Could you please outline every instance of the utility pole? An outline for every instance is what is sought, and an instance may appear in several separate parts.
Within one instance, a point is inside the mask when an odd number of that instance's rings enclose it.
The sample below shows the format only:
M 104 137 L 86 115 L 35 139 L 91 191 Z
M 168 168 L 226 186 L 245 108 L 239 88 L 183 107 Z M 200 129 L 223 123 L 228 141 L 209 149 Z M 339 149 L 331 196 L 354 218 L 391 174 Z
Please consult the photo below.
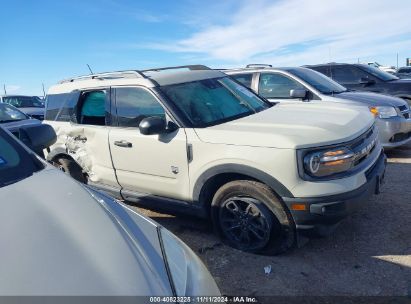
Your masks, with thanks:
M 45 90 L 44 83 L 42 83 L 43 97 L 44 99 L 46 95 L 45 93 Z
M 397 71 L 399 67 L 398 59 L 400 58 L 398 58 L 399 54 L 397 52 L 397 58 L 396 56 L 397 63 L 396 67 L 397 65 Z
M 6 87 L 5 83 L 3 86 L 4 92 L 5 97 L 7 94 Z

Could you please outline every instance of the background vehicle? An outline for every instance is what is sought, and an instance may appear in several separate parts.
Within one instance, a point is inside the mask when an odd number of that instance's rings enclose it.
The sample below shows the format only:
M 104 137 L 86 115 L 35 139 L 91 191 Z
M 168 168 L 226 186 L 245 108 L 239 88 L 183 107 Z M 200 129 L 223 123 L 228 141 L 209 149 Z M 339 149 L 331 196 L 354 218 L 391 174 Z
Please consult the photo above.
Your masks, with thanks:
M 396 72 L 396 68 L 393 66 L 384 66 L 380 64 L 377 62 L 368 62 L 367 65 L 372 66 L 381 70 L 392 74 Z
M 402 67 L 398 69 L 394 75 L 402 79 L 411 79 L 411 67 L 409 66 L 407 67 Z
M 374 111 L 377 116 L 377 120 L 376 124 L 379 130 L 379 138 L 384 147 L 396 147 L 406 144 L 411 141 L 411 112 L 407 103 L 402 99 L 387 95 L 365 92 L 350 91 L 324 75 L 313 70 L 301 67 L 273 68 L 268 65 L 249 65 L 244 69 L 223 70 L 224 72 L 236 80 L 245 85 L 260 95 L 272 102 L 293 102 L 314 101 L 318 100 L 332 102 L 344 103 L 348 105 L 365 105 Z
M 59 135 L 57 143 L 50 148 L 47 159 L 61 167 L 73 177 L 125 200 L 172 209 L 186 209 L 196 216 L 211 217 L 215 229 L 226 243 L 241 250 L 270 254 L 284 252 L 295 245 L 297 236 L 329 232 L 346 216 L 361 205 L 362 201 L 379 189 L 380 180 L 384 177 L 385 158 L 374 127 L 374 118 L 365 107 L 350 108 L 331 104 L 282 104 L 274 106 L 221 72 L 199 65 L 136 71 L 110 72 L 68 79 L 50 88 L 47 98 L 46 122 L 52 125 Z
M 373 67 L 367 65 L 359 64 L 330 63 L 328 64 L 324 64 L 305 66 L 311 69 L 315 70 L 331 78 L 345 87 L 349 89 L 361 91 L 368 91 L 387 94 L 399 97 L 405 99 L 411 106 L 411 80 L 406 79 L 402 79 Z
M 19 131 L 20 127 L 30 125 L 40 125 L 42 122 L 36 119 L 33 119 L 13 106 L 4 103 L 0 103 L 0 125 L 7 129 L 11 132 L 17 136 Z
M 8 199 L 0 201 L 2 210 L 0 217 L 0 243 L 3 244 L 0 256 L 2 263 L 0 295 L 36 296 L 206 296 L 216 296 L 220 293 L 213 279 L 199 258 L 180 240 L 164 228 L 105 195 L 81 185 L 50 165 L 42 161 L 22 145 L 9 133 L 0 127 L 0 197 Z M 54 139 L 40 136 L 36 133 L 31 133 L 30 142 L 43 143 Z
M 31 117 L 40 120 L 44 120 L 44 108 L 45 106 L 43 101 L 39 97 L 35 96 L 10 95 L 0 97 L 0 101 L 11 105 L 19 109 Z

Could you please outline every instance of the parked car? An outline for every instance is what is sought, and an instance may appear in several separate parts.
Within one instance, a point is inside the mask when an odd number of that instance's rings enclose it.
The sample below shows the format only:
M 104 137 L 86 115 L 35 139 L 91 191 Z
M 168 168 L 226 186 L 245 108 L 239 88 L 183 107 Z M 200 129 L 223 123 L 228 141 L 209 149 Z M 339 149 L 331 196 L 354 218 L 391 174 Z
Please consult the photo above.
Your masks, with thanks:
M 397 147 L 411 142 L 411 111 L 409 106 L 403 99 L 387 95 L 367 92 L 350 91 L 324 75 L 311 69 L 300 67 L 274 68 L 268 65 L 264 66 L 260 65 L 249 65 L 244 69 L 223 70 L 233 78 L 251 89 L 271 102 L 285 102 L 322 101 L 344 103 L 348 105 L 365 105 L 378 116 L 376 124 L 379 131 L 379 138 L 383 146 L 387 148 Z
M 324 64 L 305 66 L 322 73 L 336 81 L 345 87 L 349 89 L 361 91 L 367 91 L 379 93 L 384 93 L 405 99 L 411 106 L 411 80 L 406 79 L 402 79 L 371 66 L 360 64 L 328 63 L 330 64 Z
M 377 68 L 381 70 L 392 74 L 396 72 L 396 68 L 393 66 L 386 66 L 382 65 L 377 62 L 368 62 L 367 65 Z
M 6 103 L 18 108 L 23 112 L 33 118 L 40 120 L 44 120 L 44 110 L 45 106 L 43 101 L 39 97 L 35 96 L 10 95 L 0 97 L 0 102 Z
M 406 66 L 408 67 L 402 67 L 398 69 L 394 75 L 398 77 L 398 78 L 405 79 L 411 79 L 411 66 Z
M 12 132 L 13 134 L 17 135 L 20 127 L 30 125 L 40 125 L 42 122 L 36 119 L 33 119 L 13 106 L 4 103 L 0 103 L 0 125 Z
M 328 233 L 345 217 L 371 195 L 378 192 L 385 168 L 385 157 L 374 126 L 375 119 L 365 107 L 350 108 L 329 103 L 326 107 L 323 103 L 280 104 L 274 106 L 221 72 L 202 66 L 186 66 L 139 71 L 128 71 L 97 74 L 65 80 L 51 87 L 48 93 L 45 121 L 54 127 L 58 135 L 57 143 L 50 148 L 47 159 L 61 167 L 73 177 L 124 200 L 172 209 L 184 209 L 196 216 L 211 217 L 215 229 L 226 243 L 241 250 L 271 254 L 283 252 L 304 240 L 303 236 Z
M 106 195 L 78 183 L 36 156 L 7 131 L 0 127 L 0 195 L 1 199 L 0 234 L 2 270 L 0 274 L 0 295 L 41 296 L 171 296 L 215 296 L 220 295 L 219 289 L 207 269 L 196 255 L 179 239 L 163 227 L 151 220 L 135 212 Z M 36 148 L 42 147 L 53 140 L 53 136 L 45 137 L 35 133 L 30 133 L 30 141 L 34 143 Z

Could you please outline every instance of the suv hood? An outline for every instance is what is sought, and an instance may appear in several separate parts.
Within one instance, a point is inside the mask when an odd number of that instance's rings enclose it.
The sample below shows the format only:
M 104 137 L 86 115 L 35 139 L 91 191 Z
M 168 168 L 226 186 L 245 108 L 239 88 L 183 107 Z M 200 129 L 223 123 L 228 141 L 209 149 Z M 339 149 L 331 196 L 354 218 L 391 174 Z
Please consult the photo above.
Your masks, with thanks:
M 0 274 L 0 295 L 43 295 L 161 295 L 172 295 L 160 248 L 156 226 L 153 222 L 113 201 L 97 199 L 92 196 L 91 192 L 58 170 L 47 168 L 19 182 L 0 188 L 1 205 L 0 222 L 0 235 L 2 270 Z
M 334 97 L 339 98 L 360 102 L 370 106 L 390 106 L 397 107 L 402 106 L 407 104 L 403 99 L 396 97 L 388 95 L 376 93 L 368 92 L 345 92 L 334 95 Z
M 322 102 L 310 102 L 308 103 L 280 103 L 264 111 L 237 120 L 214 126 L 195 130 L 201 140 L 208 143 L 280 148 L 289 148 L 293 149 L 320 146 L 341 143 L 354 139 L 370 128 L 374 122 L 374 118 L 370 113 L 367 107 L 341 105 Z

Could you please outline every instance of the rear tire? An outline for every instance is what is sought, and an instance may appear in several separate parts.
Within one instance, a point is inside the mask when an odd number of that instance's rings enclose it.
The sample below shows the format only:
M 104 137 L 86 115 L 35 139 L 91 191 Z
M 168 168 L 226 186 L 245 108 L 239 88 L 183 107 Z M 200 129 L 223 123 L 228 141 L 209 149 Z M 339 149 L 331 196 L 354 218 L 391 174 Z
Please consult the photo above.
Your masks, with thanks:
M 217 232 L 228 245 L 237 249 L 248 252 L 270 255 L 274 255 L 282 253 L 294 247 L 296 236 L 294 223 L 287 209 L 268 186 L 258 182 L 246 180 L 239 180 L 230 182 L 224 185 L 216 192 L 212 201 L 211 215 L 214 227 Z
M 59 169 L 65 173 L 69 175 L 76 180 L 82 183 L 86 183 L 86 179 L 84 175 L 80 166 L 74 161 L 70 159 L 66 158 L 58 158 L 54 163 L 55 166 Z

